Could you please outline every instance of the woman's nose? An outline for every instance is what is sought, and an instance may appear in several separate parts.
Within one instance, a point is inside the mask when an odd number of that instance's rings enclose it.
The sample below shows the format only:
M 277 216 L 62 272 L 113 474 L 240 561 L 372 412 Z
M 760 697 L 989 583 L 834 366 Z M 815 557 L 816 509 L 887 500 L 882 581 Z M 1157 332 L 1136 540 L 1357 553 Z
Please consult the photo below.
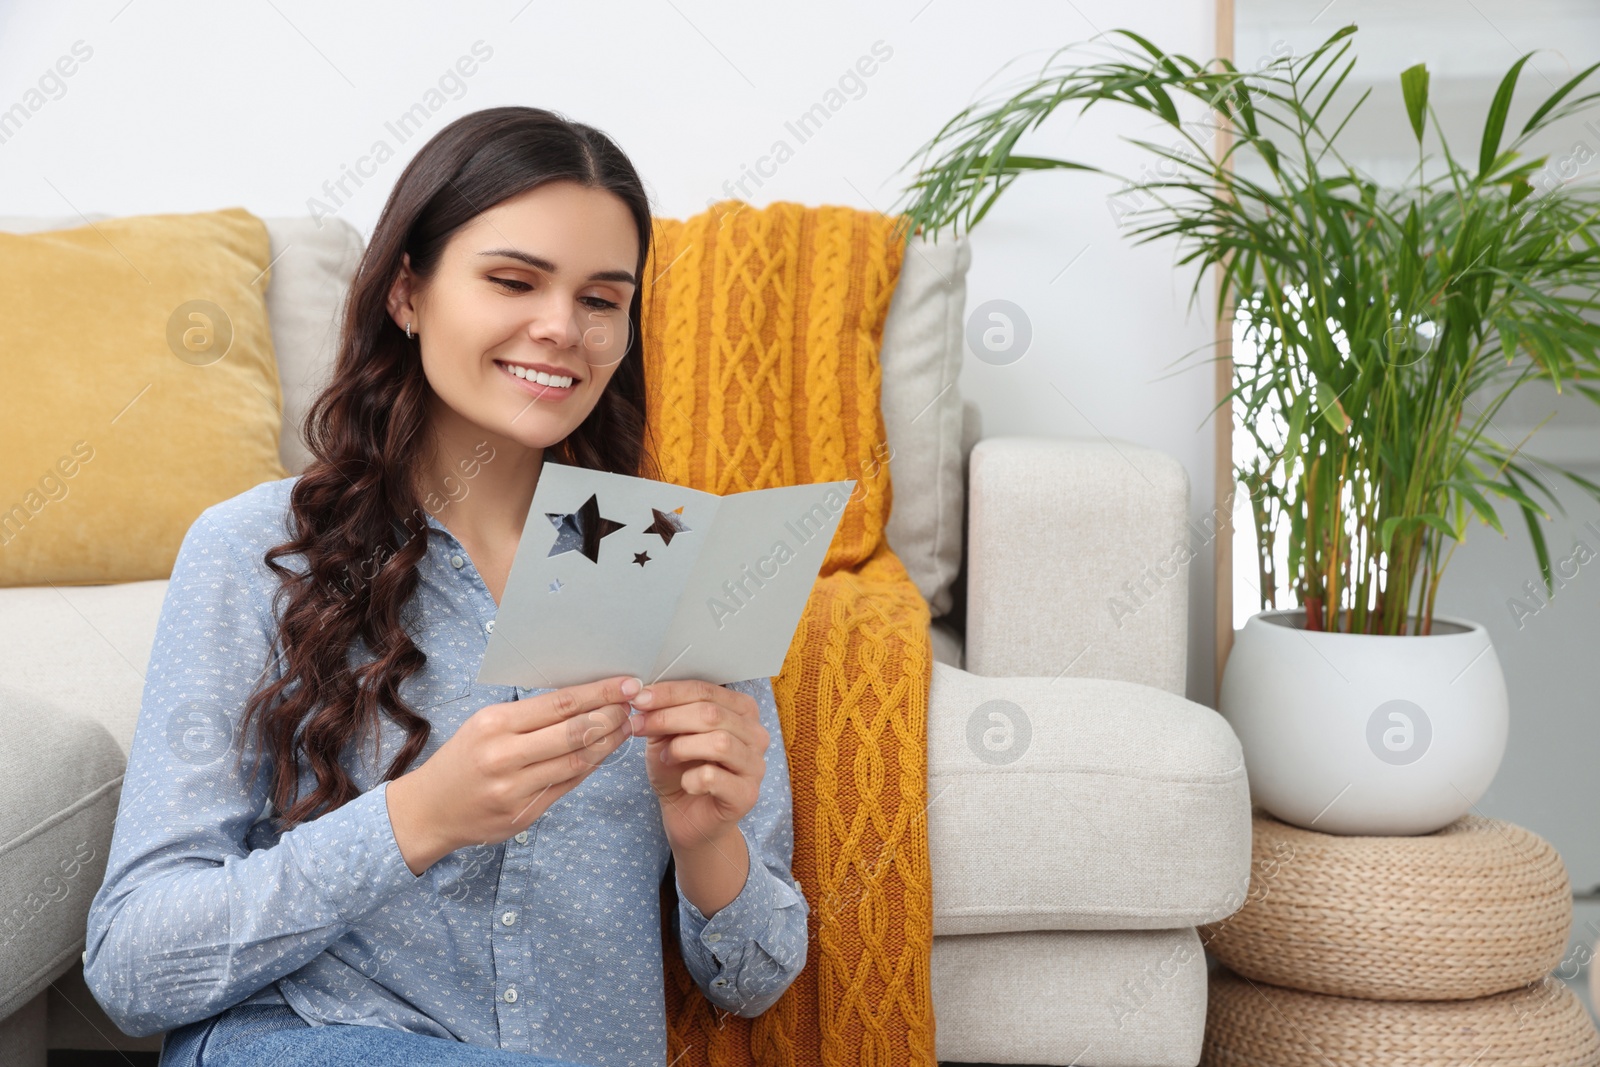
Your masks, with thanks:
M 551 301 L 535 306 L 524 327 L 531 339 L 538 341 L 547 341 L 557 348 L 566 349 L 579 343 L 583 336 L 583 324 L 578 320 L 579 313 L 574 304 Z

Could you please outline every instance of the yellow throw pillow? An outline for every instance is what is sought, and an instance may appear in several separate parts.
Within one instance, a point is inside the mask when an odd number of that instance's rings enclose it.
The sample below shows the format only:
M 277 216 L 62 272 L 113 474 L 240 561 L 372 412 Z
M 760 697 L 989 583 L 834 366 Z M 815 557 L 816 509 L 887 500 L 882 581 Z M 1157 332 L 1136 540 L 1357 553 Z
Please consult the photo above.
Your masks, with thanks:
M 288 476 L 277 455 L 282 401 L 265 300 L 271 270 L 266 224 L 240 207 L 206 213 L 141 216 L 102 221 L 74 229 L 23 235 L 0 233 L 0 289 L 7 297 L 0 324 L 0 548 L 0 585 L 77 585 L 168 578 L 183 536 L 202 510 L 261 483 Z

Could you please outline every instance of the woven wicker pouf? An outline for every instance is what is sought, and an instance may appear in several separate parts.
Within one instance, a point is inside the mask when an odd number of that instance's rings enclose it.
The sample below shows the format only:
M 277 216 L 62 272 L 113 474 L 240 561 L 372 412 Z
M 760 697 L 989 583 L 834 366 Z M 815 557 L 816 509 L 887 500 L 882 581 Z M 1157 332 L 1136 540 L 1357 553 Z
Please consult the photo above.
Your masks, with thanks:
M 1377 1001 L 1312 994 L 1248 981 L 1222 968 L 1212 972 L 1201 1067 L 1465 1067 L 1600 1067 L 1600 1036 L 1577 996 L 1559 980 L 1549 976 L 1527 987 L 1480 999 L 1456 1001 Z
M 1253 818 L 1253 864 L 1247 902 L 1231 916 L 1200 928 L 1203 944 L 1225 967 L 1255 981 L 1316 993 L 1383 1001 L 1437 1001 L 1479 998 L 1525 987 L 1550 973 L 1565 953 L 1573 915 L 1568 875 L 1558 852 L 1536 834 L 1507 822 L 1469 815 L 1432 834 L 1417 836 L 1340 836 L 1283 824 L 1258 809 Z

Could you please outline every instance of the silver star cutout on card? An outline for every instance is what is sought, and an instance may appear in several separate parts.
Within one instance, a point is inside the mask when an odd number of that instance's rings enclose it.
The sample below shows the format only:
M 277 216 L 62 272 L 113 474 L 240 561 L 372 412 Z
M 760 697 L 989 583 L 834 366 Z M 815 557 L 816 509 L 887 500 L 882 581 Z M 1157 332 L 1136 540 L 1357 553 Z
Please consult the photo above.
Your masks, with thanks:
M 689 528 L 684 523 L 681 516 L 684 507 L 680 507 L 671 512 L 663 512 L 657 509 L 651 509 L 655 521 L 642 532 L 646 534 L 657 534 L 661 536 L 665 544 L 670 545 L 673 535 L 680 532 L 688 532 Z
M 593 562 L 598 563 L 599 544 L 602 538 L 623 528 L 625 524 L 600 517 L 596 495 L 592 495 L 577 511 L 570 513 L 546 513 L 546 517 L 557 527 L 558 536 L 548 555 L 552 556 L 571 551 L 579 551 Z

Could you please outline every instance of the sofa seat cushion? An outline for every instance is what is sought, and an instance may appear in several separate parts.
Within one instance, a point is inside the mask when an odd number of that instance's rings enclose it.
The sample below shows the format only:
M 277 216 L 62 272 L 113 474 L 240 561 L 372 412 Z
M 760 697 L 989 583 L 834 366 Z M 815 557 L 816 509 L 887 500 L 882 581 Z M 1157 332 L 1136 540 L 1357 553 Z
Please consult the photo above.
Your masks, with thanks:
M 14 688 L 0 688 L 0 816 L 0 938 L 5 966 L 0 971 L 0 1018 L 5 1018 L 28 1003 L 80 958 L 89 905 L 103 880 L 119 798 L 125 758 L 107 732 L 95 719 Z
M 1116 931 L 1061 931 L 934 937 L 932 956 L 932 986 L 937 1017 L 936 1056 L 940 1062 L 1014 1064 L 1139 1065 L 1143 1067 L 1190 1067 L 1199 1061 L 1207 1004 L 1207 964 L 1195 929 Z
M 1246 898 L 1251 857 L 1251 809 L 1240 745 L 1230 726 L 1217 712 L 1155 687 L 1100 678 L 985 678 L 935 661 L 930 690 L 928 821 L 936 935 L 1048 930 L 1163 929 L 1214 921 L 1237 910 Z
M 0 680 L 11 687 L 93 719 L 105 727 L 125 755 L 130 750 L 143 690 L 143 676 L 148 664 L 167 580 L 70 587 L 33 586 L 0 588 Z

